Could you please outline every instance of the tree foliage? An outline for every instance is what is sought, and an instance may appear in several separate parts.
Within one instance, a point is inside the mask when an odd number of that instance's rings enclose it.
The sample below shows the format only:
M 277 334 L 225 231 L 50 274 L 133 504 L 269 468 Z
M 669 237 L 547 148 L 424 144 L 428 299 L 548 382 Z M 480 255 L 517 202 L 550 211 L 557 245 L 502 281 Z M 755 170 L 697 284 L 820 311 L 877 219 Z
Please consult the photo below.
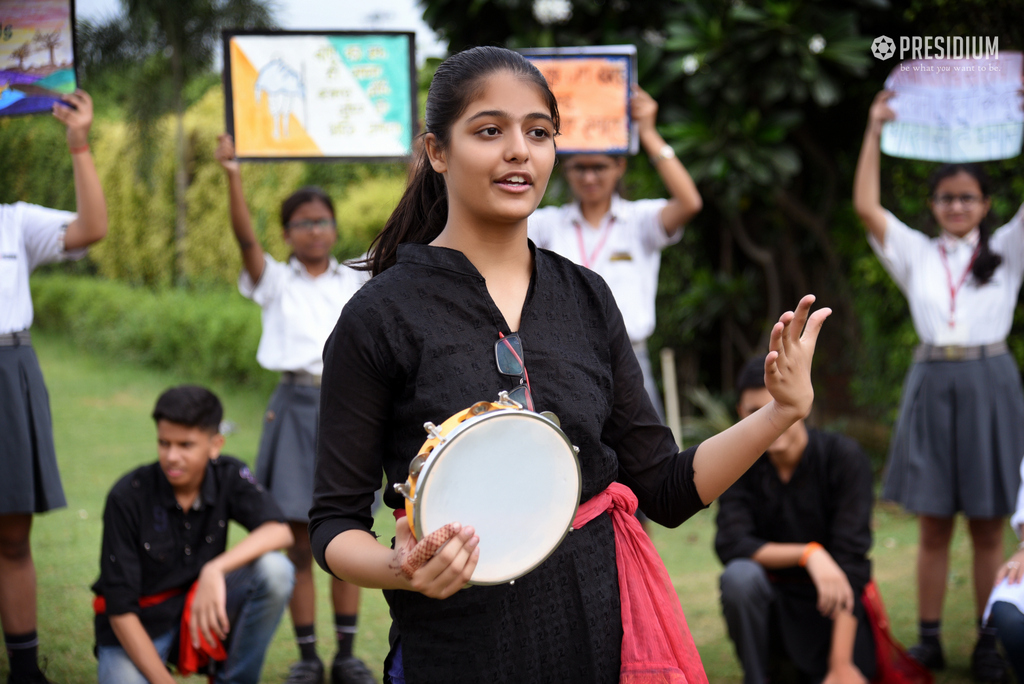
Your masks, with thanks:
M 658 326 L 652 343 L 677 348 L 681 386 L 704 384 L 729 392 L 734 370 L 750 354 L 765 350 L 767 327 L 803 293 L 812 292 L 835 312 L 819 344 L 819 406 L 829 413 L 866 410 L 877 415 L 892 415 L 915 338 L 905 301 L 871 253 L 850 202 L 853 173 L 870 101 L 895 63 L 873 59 L 868 46 L 876 35 L 998 35 L 1000 49 L 1021 48 L 1024 36 L 1017 0 L 938 3 L 919 0 L 768 0 L 754 2 L 710 0 L 572 0 L 569 13 L 542 24 L 531 0 L 426 0 L 424 18 L 458 49 L 475 44 L 501 44 L 509 47 L 636 44 L 640 84 L 660 102 L 659 127 L 697 181 L 706 207 L 688 228 L 681 244 L 664 251 L 658 302 Z M 911 224 L 923 228 L 925 179 L 933 165 L 887 158 L 883 166 L 883 203 Z M 989 165 L 996 181 L 996 219 L 1008 220 L 1024 192 L 1013 172 L 1019 160 Z M 664 194 L 651 167 L 642 156 L 632 159 L 626 183 L 634 197 Z M 547 201 L 565 201 L 564 184 L 554 181 Z

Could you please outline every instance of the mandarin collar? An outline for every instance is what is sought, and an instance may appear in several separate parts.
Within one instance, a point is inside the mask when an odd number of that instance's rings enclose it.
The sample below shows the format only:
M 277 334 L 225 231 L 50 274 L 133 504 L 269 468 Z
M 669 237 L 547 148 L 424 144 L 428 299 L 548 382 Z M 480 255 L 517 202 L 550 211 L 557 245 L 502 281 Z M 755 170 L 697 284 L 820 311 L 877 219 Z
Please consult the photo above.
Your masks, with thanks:
M 463 275 L 483 280 L 483 277 L 472 263 L 462 252 L 450 248 L 414 243 L 405 243 L 399 245 L 397 249 L 397 263 L 412 264 L 447 270 Z M 538 252 L 532 240 L 527 240 L 533 258 L 535 272 Z

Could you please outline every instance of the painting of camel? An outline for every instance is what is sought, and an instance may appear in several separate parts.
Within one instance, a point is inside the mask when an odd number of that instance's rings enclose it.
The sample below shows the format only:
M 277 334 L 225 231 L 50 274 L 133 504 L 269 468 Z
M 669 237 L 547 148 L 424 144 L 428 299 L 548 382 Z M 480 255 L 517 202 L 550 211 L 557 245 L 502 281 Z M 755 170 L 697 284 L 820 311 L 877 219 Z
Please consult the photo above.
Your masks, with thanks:
M 74 63 L 73 0 L 0 0 L 0 116 L 13 116 L 49 112 L 62 95 L 73 92 L 77 84 Z
M 415 124 L 416 93 L 414 35 L 410 32 L 362 32 L 228 31 L 224 32 L 226 127 L 234 136 L 237 157 L 250 160 L 319 159 L 348 159 L 364 161 L 403 159 L 411 156 Z

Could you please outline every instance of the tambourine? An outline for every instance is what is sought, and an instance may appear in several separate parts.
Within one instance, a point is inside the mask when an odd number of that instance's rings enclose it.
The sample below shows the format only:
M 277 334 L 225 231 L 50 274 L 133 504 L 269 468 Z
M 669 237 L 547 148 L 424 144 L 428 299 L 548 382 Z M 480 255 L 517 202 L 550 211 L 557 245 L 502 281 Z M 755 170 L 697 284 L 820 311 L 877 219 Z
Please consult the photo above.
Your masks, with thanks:
M 407 520 L 417 540 L 453 521 L 476 528 L 480 553 L 470 584 L 491 585 L 513 581 L 538 567 L 557 548 L 571 527 L 581 495 L 582 482 L 577 449 L 560 428 L 555 414 L 530 412 L 501 392 L 498 402 L 480 402 L 448 418 L 438 427 L 428 421 L 424 426 L 429 436 L 411 463 L 408 481 L 393 486 L 406 497 Z

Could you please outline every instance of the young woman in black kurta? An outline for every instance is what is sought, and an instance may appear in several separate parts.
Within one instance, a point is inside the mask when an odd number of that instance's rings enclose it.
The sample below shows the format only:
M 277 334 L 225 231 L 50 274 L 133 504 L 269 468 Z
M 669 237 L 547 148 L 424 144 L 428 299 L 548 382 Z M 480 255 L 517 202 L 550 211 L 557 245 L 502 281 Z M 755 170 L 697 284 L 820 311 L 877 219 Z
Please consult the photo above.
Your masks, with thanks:
M 528 242 L 525 219 L 538 205 L 553 166 L 558 109 L 541 75 L 519 55 L 499 48 L 478 48 L 453 56 L 438 69 L 428 95 L 424 156 L 402 202 L 373 249 L 374 278 L 348 303 L 326 348 L 311 538 L 319 563 L 348 581 L 386 589 L 401 645 L 401 662 L 408 682 L 616 682 L 622 633 L 612 525 L 606 513 L 569 535 L 547 562 L 512 585 L 463 588 L 476 566 L 478 538 L 466 527 L 409 578 L 400 571 L 401 561 L 415 544 L 404 521 L 398 523 L 393 550 L 371 537 L 370 503 L 384 469 L 389 483 L 385 503 L 397 509 L 404 504 L 390 486 L 407 478 L 409 461 L 423 441 L 422 423 L 442 419 L 514 385 L 495 368 L 493 349 L 500 333 L 519 332 L 536 409 L 556 412 L 568 437 L 580 448 L 584 502 L 617 480 L 631 487 L 652 520 L 676 526 L 726 489 L 782 431 L 810 408 L 809 368 L 815 339 L 828 310 L 809 316 L 810 296 L 775 326 L 765 375 L 776 401 L 741 424 L 680 455 L 669 431 L 658 423 L 615 301 L 600 277 Z M 494 445 L 509 454 L 509 467 L 515 467 L 515 444 Z M 688 673 L 689 681 L 705 680 L 701 673 Z

